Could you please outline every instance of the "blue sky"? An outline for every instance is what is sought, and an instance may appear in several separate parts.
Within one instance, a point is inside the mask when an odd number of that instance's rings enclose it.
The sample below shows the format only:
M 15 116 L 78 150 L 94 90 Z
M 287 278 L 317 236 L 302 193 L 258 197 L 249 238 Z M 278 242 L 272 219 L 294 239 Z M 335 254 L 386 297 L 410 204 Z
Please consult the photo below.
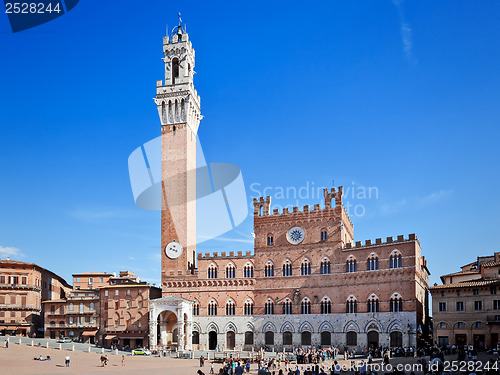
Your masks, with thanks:
M 146 281 L 160 281 L 160 213 L 139 210 L 133 203 L 126 161 L 132 150 L 160 134 L 159 120 L 153 100 L 156 82 L 163 78 L 162 41 L 166 25 L 175 26 L 180 11 L 196 51 L 195 85 L 201 97 L 203 118 L 198 132 L 208 161 L 234 163 L 242 169 L 249 201 L 266 187 L 272 196 L 282 188 L 303 188 L 303 199 L 290 196 L 272 201 L 281 206 L 319 203 L 321 199 L 311 193 L 312 186 L 343 185 L 358 193 L 364 187 L 374 187 L 379 194 L 368 199 L 347 199 L 360 215 L 351 214 L 357 240 L 417 233 L 431 271 L 431 283 L 438 282 L 440 274 L 449 273 L 480 256 L 500 251 L 497 243 L 499 200 L 498 196 L 500 67 L 499 1 L 379 1 L 257 2 L 178 2 L 150 1 L 145 4 L 130 1 L 114 2 L 81 1 L 71 12 L 49 23 L 12 35 L 6 15 L 0 16 L 0 38 L 2 51 L 0 85 L 0 256 L 35 262 L 71 280 L 72 272 L 133 270 Z M 252 250 L 252 216 L 236 229 L 198 247 L 199 251 Z

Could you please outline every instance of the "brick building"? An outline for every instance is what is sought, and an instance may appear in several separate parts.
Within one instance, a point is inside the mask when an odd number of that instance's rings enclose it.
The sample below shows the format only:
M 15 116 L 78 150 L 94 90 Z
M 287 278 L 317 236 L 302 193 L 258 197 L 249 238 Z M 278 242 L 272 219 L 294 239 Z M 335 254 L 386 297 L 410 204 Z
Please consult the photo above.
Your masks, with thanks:
M 480 350 L 486 347 L 497 347 L 500 330 L 500 253 L 498 252 L 491 256 L 479 257 L 473 262 L 461 267 L 459 272 L 441 276 L 442 285 L 436 285 L 430 288 L 432 296 L 432 308 L 434 341 L 438 345 L 473 345 Z
M 148 344 L 149 328 L 149 301 L 161 297 L 161 289 L 141 281 L 131 274 L 120 271 L 120 277 L 111 279 L 109 285 L 99 288 L 100 310 L 99 317 L 100 321 L 99 330 L 99 341 L 104 345 L 108 346 L 115 345 L 119 347 L 141 347 Z
M 69 337 L 77 341 L 92 343 L 99 343 L 109 346 L 113 344 L 122 347 L 127 346 L 134 347 L 144 345 L 143 339 L 148 333 L 148 299 L 161 297 L 161 290 L 144 282 L 132 272 L 126 271 L 120 271 L 119 275 L 103 272 L 89 272 L 73 274 L 73 288 L 62 298 L 44 301 L 45 309 L 45 337 L 50 338 Z
M 54 339 L 61 337 L 69 337 L 72 339 L 83 342 L 95 343 L 99 327 L 100 297 L 98 288 L 108 285 L 113 274 L 102 272 L 88 272 L 84 273 L 73 274 L 73 288 L 64 298 L 48 300 L 44 302 L 45 308 L 45 337 Z
M 353 226 L 342 203 L 343 188 L 324 190 L 324 203 L 280 212 L 272 209 L 270 197 L 254 199 L 254 220 L 255 246 L 253 254 L 238 252 L 198 255 L 196 260 L 196 174 L 192 172 L 196 165 L 195 139 L 200 120 L 200 101 L 193 84 L 194 50 L 186 32 L 178 25 L 177 33 L 163 38 L 165 81 L 158 81 L 156 99 L 161 125 L 162 212 L 161 216 L 162 274 L 162 297 L 150 303 L 150 347 L 177 345 L 181 349 L 247 349 L 265 346 L 279 350 L 294 346 L 327 345 L 347 346 L 358 349 L 381 346 L 416 346 L 418 332 L 425 328 L 427 313 L 428 270 L 416 235 L 379 240 L 354 243 Z
M 42 335 L 44 310 L 43 301 L 50 299 L 56 299 L 65 298 L 71 288 L 64 279 L 50 271 L 33 263 L 10 260 L 8 257 L 6 260 L 0 260 L 0 333 L 6 335 L 27 335 L 32 336 L 35 334 Z

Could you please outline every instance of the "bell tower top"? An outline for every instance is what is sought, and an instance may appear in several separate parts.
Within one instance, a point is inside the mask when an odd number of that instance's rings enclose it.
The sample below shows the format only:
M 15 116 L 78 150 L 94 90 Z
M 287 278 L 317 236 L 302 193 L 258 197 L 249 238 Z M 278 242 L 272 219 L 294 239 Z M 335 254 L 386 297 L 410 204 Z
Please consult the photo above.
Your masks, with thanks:
M 195 52 L 186 30 L 186 25 L 182 26 L 182 21 L 179 13 L 179 25 L 174 27 L 169 35 L 163 36 L 163 48 L 165 71 L 165 80 L 157 80 L 157 89 L 155 101 L 157 105 L 162 127 L 166 126 L 171 127 L 180 124 L 187 124 L 195 135 L 199 127 L 199 123 L 202 118 L 200 108 L 200 98 L 195 88 L 193 83 L 195 60 Z

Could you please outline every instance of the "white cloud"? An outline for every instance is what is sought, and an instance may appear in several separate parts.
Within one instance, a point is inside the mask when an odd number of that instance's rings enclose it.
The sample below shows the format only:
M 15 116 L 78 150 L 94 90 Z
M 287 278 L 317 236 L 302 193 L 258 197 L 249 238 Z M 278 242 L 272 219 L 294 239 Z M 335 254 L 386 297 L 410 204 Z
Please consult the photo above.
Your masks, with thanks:
M 135 258 L 131 256 L 128 257 L 128 258 L 133 261 L 135 260 Z
M 420 199 L 420 201 L 421 205 L 425 205 L 434 204 L 439 202 L 445 199 L 451 195 L 452 194 L 452 190 L 439 190 L 441 191 L 434 192 Z
M 22 253 L 20 249 L 13 247 L 6 247 L 0 246 L 0 256 L 3 257 L 15 258 L 16 257 L 26 257 L 26 255 Z
M 408 22 L 406 22 L 403 8 L 403 0 L 393 0 L 393 4 L 397 7 L 400 25 L 401 34 L 403 45 L 403 50 L 406 58 L 409 62 L 415 63 L 413 56 L 412 30 Z

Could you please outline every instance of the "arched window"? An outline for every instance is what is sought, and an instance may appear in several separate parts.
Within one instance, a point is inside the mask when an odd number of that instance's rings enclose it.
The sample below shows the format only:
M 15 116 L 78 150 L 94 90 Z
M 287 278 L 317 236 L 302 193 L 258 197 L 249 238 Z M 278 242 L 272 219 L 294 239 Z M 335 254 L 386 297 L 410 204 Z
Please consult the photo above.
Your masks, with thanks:
M 253 313 L 254 305 L 252 300 L 249 299 L 245 302 L 244 307 L 244 314 L 247 315 L 253 315 Z
M 208 305 L 208 315 L 212 315 L 213 316 L 217 315 L 217 305 L 216 301 L 212 300 L 211 300 Z
M 321 231 L 321 241 L 326 241 L 327 239 L 327 232 L 325 228 L 324 227 Z
M 346 313 L 357 313 L 357 301 L 355 297 L 351 295 L 347 300 L 346 303 Z
M 311 265 L 310 261 L 306 258 L 307 259 L 304 259 L 301 265 L 301 275 L 310 275 L 311 273 Z
M 273 315 L 274 313 L 274 302 L 271 300 L 273 299 L 268 298 L 265 303 L 265 314 L 268 315 Z
M 53 305 L 51 305 L 50 310 L 51 314 L 55 314 L 55 306 Z
M 292 276 L 292 265 L 290 261 L 291 260 L 286 260 L 283 265 L 283 276 Z
M 379 268 L 379 261 L 378 257 L 375 253 L 371 253 L 367 261 L 367 270 L 371 271 L 374 270 L 378 270 Z
M 235 278 L 235 268 L 233 264 L 231 263 L 229 263 L 226 268 L 226 278 L 230 279 Z
M 292 314 L 292 301 L 288 298 L 287 297 L 283 303 L 283 314 Z
M 311 314 L 311 301 L 306 297 L 302 300 L 301 305 L 301 314 Z
M 373 313 L 379 312 L 379 298 L 374 294 L 372 294 L 369 298 L 367 304 L 368 302 L 368 312 Z
M 331 272 L 331 264 L 329 259 L 325 257 L 322 261 L 320 267 L 320 273 L 323 274 L 330 274 Z
M 403 302 L 402 298 L 398 293 L 394 293 L 390 300 L 390 312 L 399 312 L 403 311 Z
M 175 84 L 175 78 L 178 78 L 179 76 L 179 60 L 176 56 L 172 61 L 172 84 Z
M 247 278 L 253 278 L 254 276 L 254 269 L 253 265 L 249 262 L 244 266 L 244 277 Z
M 235 305 L 234 301 L 230 300 L 228 300 L 226 304 L 226 315 L 235 315 Z
M 198 301 L 194 301 L 193 308 L 193 315 L 198 316 L 199 314 L 199 305 Z
M 356 259 L 351 255 L 350 255 L 346 262 L 346 272 L 349 273 L 356 272 L 357 270 Z
M 69 306 L 69 311 L 73 311 L 74 310 L 74 306 L 73 303 L 70 303 Z
M 274 239 L 273 234 L 268 234 L 267 237 L 267 245 L 269 246 L 273 246 L 274 244 Z
M 166 110 L 165 102 L 163 100 L 162 105 L 162 113 L 161 111 L 162 115 L 162 119 L 164 123 L 168 123 L 167 115 Z
M 265 266 L 265 277 L 273 277 L 274 275 L 274 266 L 272 262 L 270 261 L 268 261 Z
M 325 296 L 321 301 L 320 303 L 321 309 L 321 314 L 330 314 L 331 312 L 331 302 L 329 298 Z
M 94 302 L 91 302 L 89 306 L 90 311 L 91 310 L 95 310 L 95 306 Z
M 217 277 L 217 267 L 213 264 L 211 264 L 208 269 L 208 278 L 211 279 L 216 279 Z
M 391 254 L 390 259 L 390 267 L 391 269 L 400 268 L 402 267 L 402 258 L 401 254 L 398 250 L 394 250 Z

